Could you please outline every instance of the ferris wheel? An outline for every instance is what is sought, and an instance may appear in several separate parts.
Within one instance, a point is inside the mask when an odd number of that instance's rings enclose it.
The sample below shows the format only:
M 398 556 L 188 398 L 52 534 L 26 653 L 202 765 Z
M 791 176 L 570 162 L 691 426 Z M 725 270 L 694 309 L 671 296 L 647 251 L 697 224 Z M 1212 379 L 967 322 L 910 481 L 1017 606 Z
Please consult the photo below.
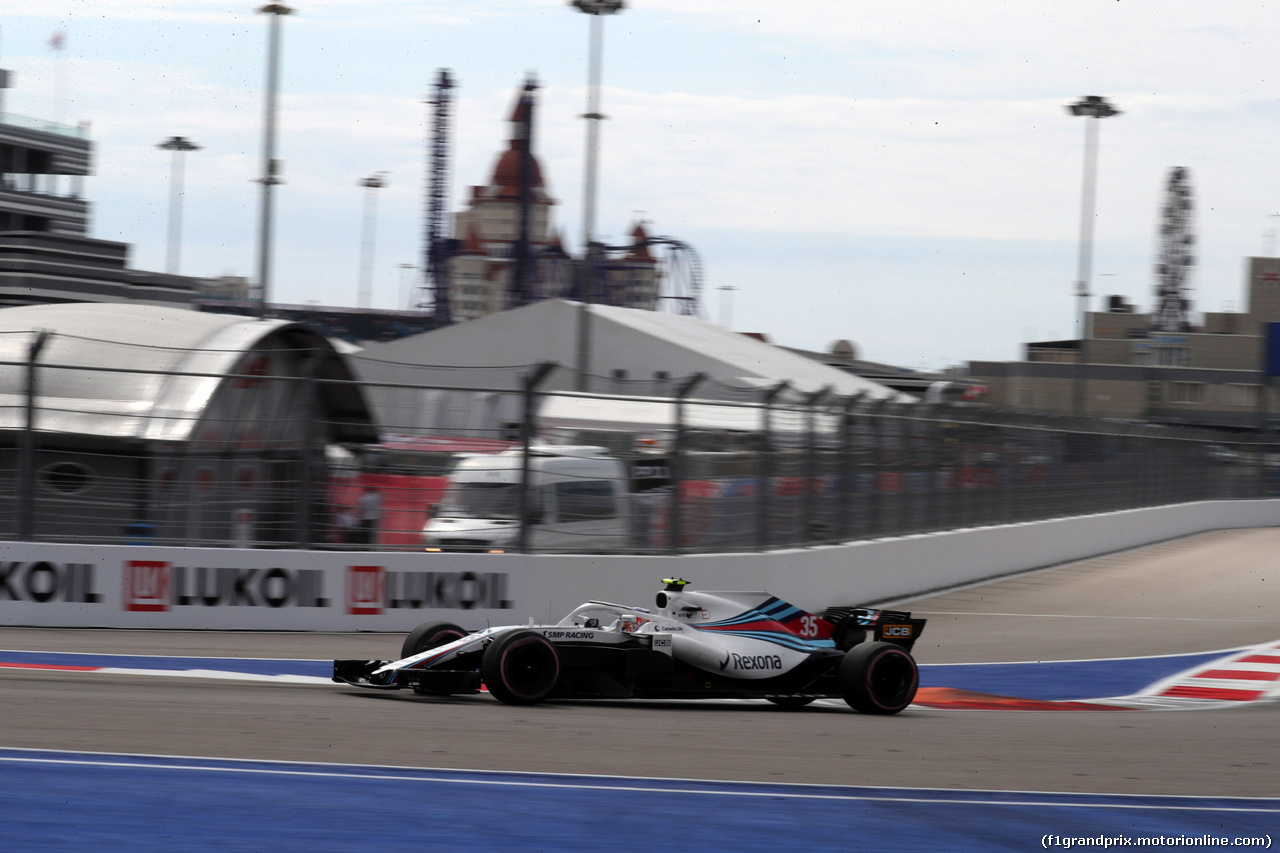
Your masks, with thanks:
M 659 257 L 659 272 L 661 281 L 658 302 L 659 310 L 686 316 L 703 317 L 701 301 L 703 286 L 703 274 L 700 256 L 692 246 L 670 237 L 650 238 L 649 243 L 663 246 L 665 250 Z
M 703 286 L 703 274 L 700 256 L 692 246 L 673 237 L 657 236 L 643 239 L 629 245 L 603 246 L 604 256 L 601 262 L 602 286 L 596 293 L 598 301 L 619 306 L 637 306 L 636 296 L 646 309 L 700 318 L 704 316 L 701 301 Z M 654 247 L 661 251 L 650 252 Z M 643 257 L 635 256 L 642 251 Z
M 598 289 L 594 296 L 595 301 L 621 306 L 634 305 L 635 292 L 643 292 L 644 288 L 635 289 L 632 274 L 638 274 L 637 281 L 657 282 L 657 293 L 641 298 L 656 311 L 703 318 L 703 269 L 700 257 L 692 246 L 675 238 L 658 236 L 625 246 L 603 246 L 604 254 L 600 261 Z M 557 247 L 548 247 L 534 257 L 531 293 L 535 299 L 562 298 L 581 298 L 579 291 L 581 285 L 579 269 L 584 262 L 570 257 Z M 660 248 L 641 262 L 626 256 L 638 249 Z M 646 268 L 652 271 L 656 268 L 656 276 L 643 272 Z
M 1170 170 L 1163 200 L 1158 239 L 1158 255 L 1155 268 L 1157 304 L 1152 316 L 1152 330 L 1169 332 L 1186 331 L 1189 327 L 1189 275 L 1195 262 L 1194 253 L 1195 238 L 1192 227 L 1193 201 L 1188 168 L 1175 167 Z

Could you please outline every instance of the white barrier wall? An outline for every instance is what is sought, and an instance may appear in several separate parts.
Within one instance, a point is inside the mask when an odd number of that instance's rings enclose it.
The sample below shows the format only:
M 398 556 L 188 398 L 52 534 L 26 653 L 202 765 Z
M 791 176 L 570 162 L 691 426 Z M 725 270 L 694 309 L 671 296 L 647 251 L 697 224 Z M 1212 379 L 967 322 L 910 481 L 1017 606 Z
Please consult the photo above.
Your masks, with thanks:
M 889 600 L 1002 575 L 1077 560 L 1214 529 L 1276 526 L 1280 521 L 1280 500 L 1207 502 L 762 554 L 647 556 L 486 555 L 395 552 L 346 552 L 0 543 L 0 625 L 21 626 L 247 630 L 404 631 L 423 621 L 442 618 L 470 628 L 532 620 L 557 620 L 584 599 L 601 599 L 648 607 L 663 577 L 683 576 L 702 589 L 768 590 L 806 609 Z

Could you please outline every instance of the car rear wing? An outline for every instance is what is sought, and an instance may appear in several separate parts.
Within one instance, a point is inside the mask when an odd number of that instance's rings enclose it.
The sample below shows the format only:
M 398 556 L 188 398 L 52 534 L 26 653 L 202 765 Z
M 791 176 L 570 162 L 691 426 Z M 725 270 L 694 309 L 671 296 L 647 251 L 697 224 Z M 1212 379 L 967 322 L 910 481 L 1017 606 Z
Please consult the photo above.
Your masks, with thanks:
M 837 646 L 841 646 L 843 637 L 860 632 L 871 633 L 873 640 L 893 643 L 909 651 L 923 632 L 927 619 L 913 618 L 909 611 L 885 610 L 853 606 L 829 607 L 821 614 L 822 618 L 836 627 L 832 635 L 837 638 Z

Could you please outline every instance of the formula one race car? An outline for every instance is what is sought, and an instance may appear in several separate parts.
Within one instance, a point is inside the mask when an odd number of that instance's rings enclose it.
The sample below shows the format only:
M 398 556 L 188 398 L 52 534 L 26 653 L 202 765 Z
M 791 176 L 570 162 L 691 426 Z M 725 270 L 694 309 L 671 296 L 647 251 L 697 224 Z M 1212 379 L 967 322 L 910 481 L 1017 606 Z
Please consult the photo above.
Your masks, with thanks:
M 501 626 L 470 633 L 448 622 L 427 622 L 408 634 L 397 661 L 335 660 L 333 681 L 357 686 L 387 689 L 409 688 L 428 696 L 478 692 L 482 685 L 501 702 L 526 706 L 547 699 L 648 699 L 741 698 L 765 699 L 783 707 L 799 708 L 819 698 L 838 697 L 863 713 L 894 714 L 909 706 L 918 688 L 918 668 L 909 651 L 926 623 L 905 612 L 851 607 L 830 608 L 819 617 L 764 592 L 699 592 L 685 590 L 686 580 L 669 578 L 656 598 L 656 611 L 593 600 L 580 606 L 555 625 Z

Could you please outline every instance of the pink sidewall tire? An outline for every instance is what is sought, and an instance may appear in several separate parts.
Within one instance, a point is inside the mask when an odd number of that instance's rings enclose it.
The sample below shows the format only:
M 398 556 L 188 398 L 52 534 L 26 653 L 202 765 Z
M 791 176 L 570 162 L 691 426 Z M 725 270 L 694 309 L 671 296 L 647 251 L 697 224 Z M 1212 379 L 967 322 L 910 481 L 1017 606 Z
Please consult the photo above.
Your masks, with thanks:
M 481 677 L 490 694 L 503 703 L 519 705 L 531 705 L 543 701 L 554 689 L 559 679 L 560 671 L 559 659 L 555 647 L 541 634 L 534 631 L 521 630 L 502 634 L 493 641 L 485 651 L 481 663 Z
M 839 677 L 845 692 L 845 700 L 853 709 L 863 713 L 884 715 L 895 714 L 909 706 L 915 696 L 919 681 L 918 667 L 909 652 L 894 644 L 878 641 L 854 646 L 840 663 Z

